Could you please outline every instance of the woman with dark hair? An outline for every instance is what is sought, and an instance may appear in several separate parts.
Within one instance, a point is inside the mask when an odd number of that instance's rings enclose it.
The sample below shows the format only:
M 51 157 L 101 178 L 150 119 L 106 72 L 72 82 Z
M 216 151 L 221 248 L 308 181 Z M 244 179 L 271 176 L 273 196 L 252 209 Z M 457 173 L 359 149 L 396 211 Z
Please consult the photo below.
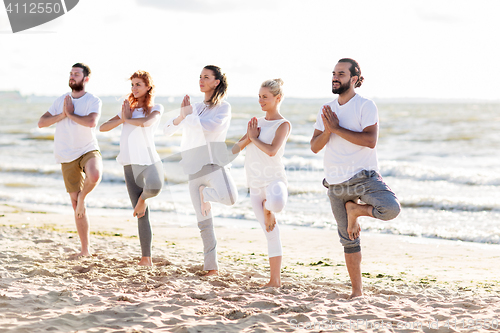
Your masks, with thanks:
M 217 243 L 213 225 L 210 202 L 216 202 L 231 206 L 237 201 L 237 190 L 229 171 L 229 157 L 225 142 L 231 116 L 231 105 L 224 100 L 228 86 L 226 77 L 217 66 L 210 65 L 204 67 L 200 75 L 199 83 L 200 91 L 204 93 L 204 101 L 191 105 L 189 95 L 185 96 L 182 102 L 179 116 L 168 120 L 164 130 L 166 135 L 171 135 L 182 127 L 183 131 L 181 145 L 182 157 L 181 164 L 185 173 L 189 175 L 189 189 L 192 202 L 195 210 L 204 248 L 204 270 L 208 271 L 207 275 L 218 275 L 218 268 L 216 248 Z
M 257 219 L 264 231 L 267 240 L 270 269 L 270 281 L 263 287 L 281 287 L 281 278 L 282 248 L 279 227 L 277 223 L 275 213 L 279 213 L 284 209 L 288 197 L 286 171 L 282 160 L 287 139 L 290 134 L 291 128 L 291 123 L 280 114 L 280 105 L 284 98 L 283 82 L 280 78 L 263 82 L 259 91 L 259 102 L 261 110 L 265 112 L 265 116 L 250 119 L 247 126 L 247 133 L 233 146 L 232 150 L 235 155 L 246 148 L 245 167 L 247 182 L 250 192 L 250 200 Z
M 149 216 L 149 209 L 146 200 L 157 195 L 161 192 L 164 179 L 162 163 L 154 145 L 154 134 L 157 128 L 164 109 L 161 104 L 154 104 L 154 85 L 150 73 L 143 71 L 136 71 L 130 78 L 132 84 L 130 96 L 123 103 L 121 111 L 115 116 L 100 126 L 100 132 L 109 131 L 123 123 L 123 127 L 120 140 L 120 150 L 117 161 L 124 166 L 125 181 L 134 210 L 133 216 L 138 218 L 138 229 L 141 246 L 142 257 L 138 265 L 152 266 L 151 254 L 152 238 L 152 231 Z

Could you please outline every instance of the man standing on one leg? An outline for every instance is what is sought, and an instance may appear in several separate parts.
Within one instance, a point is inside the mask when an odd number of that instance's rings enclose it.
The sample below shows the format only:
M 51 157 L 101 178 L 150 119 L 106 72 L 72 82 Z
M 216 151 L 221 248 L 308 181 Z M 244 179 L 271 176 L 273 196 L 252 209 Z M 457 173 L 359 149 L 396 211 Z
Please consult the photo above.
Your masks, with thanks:
M 87 65 L 77 62 L 70 71 L 69 85 L 72 91 L 63 95 L 56 100 L 45 114 L 41 116 L 37 126 L 41 128 L 57 123 L 54 140 L 54 150 L 56 161 L 61 164 L 63 177 L 67 191 L 70 196 L 75 215 L 76 226 L 81 243 L 81 252 L 75 256 L 89 256 L 89 220 L 86 212 L 85 197 L 100 183 L 102 172 L 102 160 L 95 134 L 95 129 L 100 115 L 102 103 L 99 98 L 85 91 L 85 86 L 89 80 L 91 71 Z
M 352 290 L 351 298 L 363 295 L 362 289 L 360 233 L 361 228 L 356 218 L 362 216 L 368 216 L 384 220 L 390 220 L 396 217 L 400 211 L 400 205 L 394 193 L 383 181 L 379 173 L 376 147 L 378 136 L 378 110 L 373 101 L 364 98 L 357 94 L 354 89 L 362 85 L 363 79 L 359 65 L 354 59 L 342 58 L 335 66 L 332 79 L 332 92 L 339 95 L 337 99 L 324 105 L 318 114 L 311 143 L 312 152 L 317 153 L 326 147 L 324 158 L 325 179 L 322 184 L 328 188 L 328 193 L 331 203 L 332 211 L 337 222 L 340 241 L 344 248 L 346 265 L 351 280 Z

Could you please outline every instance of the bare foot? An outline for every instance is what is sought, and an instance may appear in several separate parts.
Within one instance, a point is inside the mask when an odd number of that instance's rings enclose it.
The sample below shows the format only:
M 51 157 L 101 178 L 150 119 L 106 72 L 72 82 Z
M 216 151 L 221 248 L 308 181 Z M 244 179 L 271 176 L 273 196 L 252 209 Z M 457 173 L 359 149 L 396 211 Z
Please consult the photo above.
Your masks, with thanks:
M 85 251 L 81 251 L 80 253 L 76 253 L 69 256 L 68 258 L 72 260 L 81 259 L 79 258 L 86 257 L 90 257 L 91 255 L 89 251 L 87 250 Z
M 78 195 L 76 208 L 75 209 L 75 214 L 76 218 L 83 218 L 85 215 L 86 211 L 85 202 L 83 196 L 81 196 L 81 191 Z
M 364 210 L 360 212 L 360 208 L 363 208 L 364 205 L 360 205 L 355 203 L 351 201 L 347 201 L 345 205 L 347 213 L 348 219 L 348 224 L 347 231 L 350 239 L 353 240 L 358 238 L 360 234 L 361 228 L 357 220 L 358 217 L 363 215 Z
M 210 276 L 219 275 L 218 272 L 218 270 L 210 270 L 203 276 Z
M 141 198 L 143 197 L 139 197 L 138 201 L 135 207 L 133 214 L 134 217 L 136 217 L 140 218 L 144 216 L 146 211 L 147 206 L 146 201 Z
M 204 202 L 203 191 L 203 189 L 207 186 L 201 185 L 199 188 L 200 197 L 201 203 L 201 213 L 203 216 L 207 216 L 211 209 L 211 203 L 209 202 Z
M 270 281 L 266 284 L 261 286 L 261 288 L 273 287 L 277 288 L 281 288 L 281 282 L 271 281 Z
M 350 300 L 357 297 L 362 297 L 363 295 L 362 291 L 353 291 L 352 294 L 346 299 Z
M 265 221 L 266 231 L 269 232 L 273 230 L 276 224 L 276 220 L 275 215 L 272 211 L 270 211 L 265 208 L 265 204 L 266 200 L 264 200 L 263 203 L 263 208 Z
M 138 264 L 138 265 L 143 266 L 152 266 L 152 264 L 151 257 L 142 257 Z

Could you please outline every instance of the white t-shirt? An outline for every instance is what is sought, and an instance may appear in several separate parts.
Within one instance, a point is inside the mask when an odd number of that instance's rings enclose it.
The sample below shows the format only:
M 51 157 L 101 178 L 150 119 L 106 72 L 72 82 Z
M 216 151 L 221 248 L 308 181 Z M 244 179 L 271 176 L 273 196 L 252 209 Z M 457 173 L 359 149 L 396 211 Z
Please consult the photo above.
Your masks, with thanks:
M 97 139 L 95 133 L 95 127 L 88 127 L 78 124 L 67 117 L 57 123 L 56 126 L 54 141 L 54 152 L 57 163 L 67 163 L 73 161 L 88 152 L 95 150 L 99 150 Z M 77 99 L 72 98 L 74 109 L 74 114 L 81 116 L 86 116 L 92 113 L 98 113 L 100 117 L 102 104 L 101 100 L 97 97 L 87 92 L 85 95 Z M 48 111 L 53 116 L 63 113 L 64 100 L 67 95 L 71 95 L 71 93 L 66 93 L 54 101 Z
M 290 129 L 280 148 L 274 156 L 270 156 L 257 147 L 255 144 L 251 143 L 246 147 L 245 168 L 247 179 L 247 186 L 250 188 L 257 188 L 264 187 L 272 183 L 273 181 L 280 180 L 287 184 L 285 169 L 282 159 L 284 152 L 287 139 L 291 131 L 291 125 L 288 120 L 283 119 L 267 121 L 264 116 L 258 119 L 258 127 L 260 127 L 260 133 L 258 138 L 264 143 L 271 144 L 274 139 L 277 129 L 284 123 L 290 124 Z
M 222 103 L 211 107 L 202 102 L 193 104 L 193 112 L 189 115 L 176 126 L 173 123 L 174 118 L 168 120 L 164 128 L 165 135 L 170 136 L 180 128 L 183 129 L 181 144 L 182 159 L 180 163 L 187 174 L 193 174 L 199 171 L 205 164 L 215 164 L 223 166 L 228 164 L 228 156 L 225 141 L 231 118 L 231 105 L 224 100 Z
M 120 152 L 116 159 L 118 163 L 125 165 L 129 165 L 133 164 L 138 165 L 151 165 L 161 160 L 159 155 L 156 150 L 154 140 L 154 136 L 159 124 L 161 116 L 164 111 L 162 104 L 155 104 L 150 112 L 159 111 L 160 115 L 152 125 L 144 127 L 132 125 L 124 122 L 120 139 Z M 132 119 L 145 118 L 142 107 L 132 111 Z M 121 119 L 121 111 L 117 114 Z
M 325 178 L 329 184 L 339 184 L 349 179 L 362 170 L 373 170 L 378 171 L 378 162 L 376 148 L 372 149 L 354 144 L 346 140 L 335 134 L 331 134 L 325 148 L 324 163 Z M 378 123 L 378 111 L 376 106 L 373 101 L 362 97 L 357 94 L 344 105 L 339 105 L 338 100 L 336 99 L 326 104 L 330 106 L 332 110 L 338 117 L 340 126 L 349 130 L 357 132 L 361 132 L 367 127 Z M 314 128 L 323 131 L 325 130 L 322 118 L 322 107 L 318 113 Z

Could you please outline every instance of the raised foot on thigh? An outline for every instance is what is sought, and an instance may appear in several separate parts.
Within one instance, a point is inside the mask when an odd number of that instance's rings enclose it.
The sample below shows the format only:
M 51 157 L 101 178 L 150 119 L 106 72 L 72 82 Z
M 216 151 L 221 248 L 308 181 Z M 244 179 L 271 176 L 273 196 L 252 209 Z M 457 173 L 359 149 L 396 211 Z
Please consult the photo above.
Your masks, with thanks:
M 147 208 L 147 204 L 145 200 L 142 199 L 142 197 L 139 197 L 138 201 L 134 209 L 133 216 L 139 218 L 143 217 L 145 214 Z
M 358 222 L 358 217 L 363 215 L 361 214 L 363 209 L 361 209 L 363 205 L 360 205 L 351 201 L 347 201 L 345 205 L 348 219 L 348 224 L 347 231 L 350 239 L 353 240 L 358 238 L 360 234 L 361 228 L 359 223 Z
M 207 216 L 211 209 L 211 203 L 209 202 L 204 202 L 203 189 L 207 186 L 201 185 L 199 188 L 200 197 L 201 205 L 201 213 L 203 216 Z
M 263 203 L 263 207 L 265 223 L 266 231 L 268 232 L 272 231 L 275 227 L 276 223 L 276 218 L 274 212 L 270 211 L 265 208 L 265 204 L 266 200 L 264 200 Z
M 86 212 L 86 208 L 85 199 L 81 193 L 81 191 L 78 195 L 76 208 L 75 209 L 75 214 L 76 218 L 82 218 L 85 216 Z

